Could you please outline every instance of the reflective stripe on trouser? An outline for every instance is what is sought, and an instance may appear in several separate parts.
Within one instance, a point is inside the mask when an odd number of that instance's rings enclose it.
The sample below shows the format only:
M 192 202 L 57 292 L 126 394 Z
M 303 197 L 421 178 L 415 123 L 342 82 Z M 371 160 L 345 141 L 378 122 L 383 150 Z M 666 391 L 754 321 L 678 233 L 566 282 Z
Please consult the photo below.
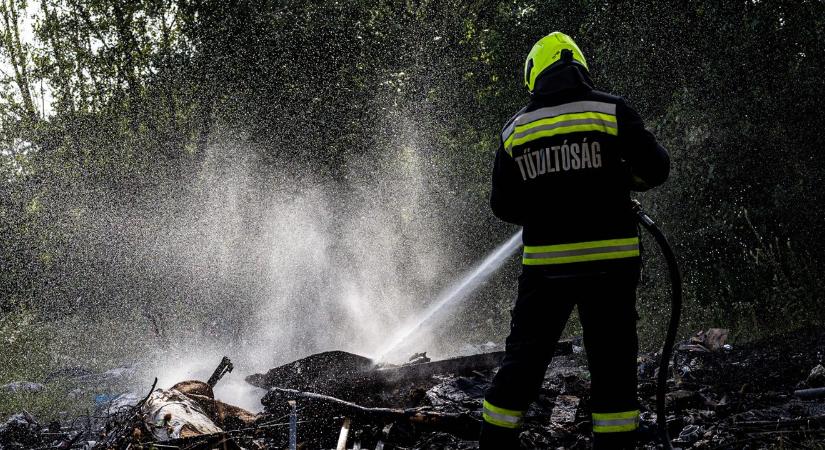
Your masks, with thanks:
M 605 433 L 626 432 L 636 430 L 639 426 L 640 419 L 639 414 L 639 410 L 634 410 L 630 411 L 609 413 L 592 413 L 593 425 L 593 433 Z
M 543 246 L 524 246 L 523 265 L 547 265 L 615 259 L 635 257 L 639 256 L 639 237 L 615 239 Z
M 521 426 L 522 421 L 523 411 L 512 410 L 501 408 L 491 404 L 485 399 L 483 402 L 483 418 L 487 423 L 504 428 L 517 428 Z

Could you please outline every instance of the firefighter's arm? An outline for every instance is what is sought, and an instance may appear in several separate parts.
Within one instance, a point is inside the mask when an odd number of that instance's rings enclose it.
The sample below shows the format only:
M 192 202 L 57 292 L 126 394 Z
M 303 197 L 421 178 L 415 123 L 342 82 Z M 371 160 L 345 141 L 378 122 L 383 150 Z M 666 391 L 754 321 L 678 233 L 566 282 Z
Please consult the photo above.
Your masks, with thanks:
M 638 113 L 622 101 L 618 106 L 619 138 L 623 152 L 622 156 L 628 165 L 630 173 L 630 189 L 636 191 L 644 191 L 660 185 L 667 180 L 670 170 L 670 158 L 666 149 L 657 142 L 655 136 L 645 128 L 642 120 Z
M 490 200 L 490 205 L 495 216 L 506 222 L 520 225 L 524 225 L 525 217 L 525 212 L 522 205 L 521 198 L 518 194 L 518 189 L 519 184 L 522 180 L 519 170 L 514 160 L 504 149 L 503 144 L 500 144 L 495 156 L 492 178 L 492 186 Z

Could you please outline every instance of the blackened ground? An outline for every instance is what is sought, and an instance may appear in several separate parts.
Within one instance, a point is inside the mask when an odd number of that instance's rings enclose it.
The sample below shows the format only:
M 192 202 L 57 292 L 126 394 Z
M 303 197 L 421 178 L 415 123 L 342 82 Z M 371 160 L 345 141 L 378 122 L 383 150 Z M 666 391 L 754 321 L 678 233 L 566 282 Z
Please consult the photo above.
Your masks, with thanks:
M 709 352 L 698 350 L 677 350 L 668 387 L 668 424 L 675 446 L 694 449 L 785 448 L 818 447 L 825 436 L 825 402 L 821 399 L 804 401 L 794 397 L 793 390 L 809 387 L 804 381 L 825 353 L 825 330 L 804 329 L 751 343 L 734 345 L 732 349 Z M 521 439 L 524 448 L 553 448 L 584 449 L 590 446 L 589 378 L 584 353 L 577 352 L 572 355 L 557 357 L 547 372 L 540 396 L 527 413 Z M 463 374 L 442 374 L 412 383 L 398 382 L 377 392 L 355 392 L 350 400 L 357 402 L 360 397 L 372 405 L 379 396 L 385 407 L 414 407 L 449 413 L 467 413 L 480 420 L 480 404 L 495 369 Z M 478 448 L 475 441 L 441 431 L 434 431 L 403 423 L 371 423 L 353 422 L 352 444 L 357 439 L 363 448 L 373 448 L 379 439 L 385 444 L 384 448 L 461 449 Z M 656 448 L 655 422 L 655 374 L 658 354 L 641 354 L 639 360 L 639 393 L 643 422 L 640 434 L 640 448 Z M 317 418 L 318 422 L 328 422 L 324 435 L 304 436 L 310 448 L 325 448 L 334 444 L 342 418 L 332 419 L 328 416 Z M 304 417 L 313 417 L 313 410 L 303 410 Z
M 734 345 L 732 349 L 710 352 L 689 344 L 676 352 L 668 386 L 668 423 L 674 446 L 691 449 L 825 448 L 825 398 L 804 400 L 794 397 L 794 389 L 815 388 L 821 381 L 806 381 L 825 353 L 825 330 L 805 329 L 754 342 Z M 463 364 L 460 371 L 421 376 L 418 369 L 414 378 L 373 377 L 367 360 L 357 356 L 332 351 L 277 368 L 267 373 L 267 382 L 274 386 L 311 388 L 363 406 L 405 409 L 407 413 L 421 411 L 453 419 L 413 423 L 405 418 L 388 419 L 387 414 L 355 413 L 333 402 L 296 396 L 298 440 L 304 449 L 334 448 L 345 416 L 353 418 L 348 445 L 372 450 L 381 441 L 386 449 L 477 449 L 474 433 L 465 426 L 480 424 L 480 403 L 495 371 L 482 356 L 473 360 L 485 363 L 476 370 Z M 546 374 L 539 397 L 527 413 L 521 439 L 523 448 L 585 449 L 590 447 L 589 375 L 582 349 L 573 345 L 571 353 L 555 358 Z M 263 399 L 266 409 L 253 426 L 239 426 L 221 435 L 175 441 L 177 448 L 209 448 L 228 439 L 245 448 L 286 448 L 288 436 L 289 396 L 272 391 Z M 0 448 L 29 448 L 60 444 L 60 439 L 75 439 L 74 446 L 94 438 L 94 434 L 80 435 L 54 424 L 45 427 L 23 413 L 0 425 Z M 639 358 L 639 397 L 642 413 L 640 448 L 655 449 L 655 384 L 656 354 L 642 354 Z M 455 427 L 455 416 L 461 417 L 460 427 Z M 122 445 L 130 444 L 128 432 Z

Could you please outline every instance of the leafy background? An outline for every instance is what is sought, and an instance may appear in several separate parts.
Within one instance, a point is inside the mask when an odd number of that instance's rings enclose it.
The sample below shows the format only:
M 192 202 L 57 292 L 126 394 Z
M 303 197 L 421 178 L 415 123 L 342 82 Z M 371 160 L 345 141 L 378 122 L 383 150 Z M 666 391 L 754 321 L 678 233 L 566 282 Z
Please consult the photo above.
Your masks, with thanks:
M 361 352 L 423 307 L 434 294 L 516 230 L 492 217 L 487 204 L 489 173 L 500 127 L 527 99 L 519 80 L 523 57 L 538 38 L 556 29 L 572 35 L 586 54 L 598 88 L 626 97 L 672 154 L 673 172 L 666 186 L 638 196 L 674 242 L 687 283 L 682 335 L 710 326 L 730 327 L 738 340 L 823 322 L 823 132 L 825 1 L 728 1 L 376 1 L 58 0 L 0 2 L 0 336 L 0 383 L 38 376 L 73 363 L 100 368 L 201 345 L 226 349 L 265 346 L 264 354 L 250 357 L 263 367 L 340 343 Z M 519 264 L 515 259 L 434 331 L 425 348 L 447 355 L 464 343 L 502 340 Z M 646 349 L 659 345 L 667 311 L 666 273 L 650 240 L 640 294 L 641 338 Z M 355 297 L 338 296 L 356 278 Z

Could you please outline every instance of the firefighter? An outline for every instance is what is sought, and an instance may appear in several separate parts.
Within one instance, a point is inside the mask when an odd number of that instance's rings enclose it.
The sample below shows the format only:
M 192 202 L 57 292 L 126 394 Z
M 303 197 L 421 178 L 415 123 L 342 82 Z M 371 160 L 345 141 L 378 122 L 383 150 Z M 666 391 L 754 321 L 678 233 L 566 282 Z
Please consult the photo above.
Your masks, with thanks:
M 518 431 L 530 403 L 536 399 L 555 346 L 575 305 L 578 311 L 591 377 L 591 398 L 593 447 L 597 449 L 634 448 L 639 421 L 636 360 L 638 351 L 636 327 L 635 293 L 640 271 L 640 248 L 636 218 L 630 206 L 630 191 L 643 191 L 664 183 L 670 171 L 669 154 L 645 128 L 639 115 L 621 98 L 595 90 L 585 58 L 576 43 L 564 33 L 554 32 L 538 41 L 527 56 L 523 80 L 530 94 L 529 104 L 511 118 L 504 127 L 494 164 L 490 205 L 496 217 L 523 227 L 523 264 L 504 357 L 483 402 L 483 422 L 480 443 L 481 449 L 518 449 Z

